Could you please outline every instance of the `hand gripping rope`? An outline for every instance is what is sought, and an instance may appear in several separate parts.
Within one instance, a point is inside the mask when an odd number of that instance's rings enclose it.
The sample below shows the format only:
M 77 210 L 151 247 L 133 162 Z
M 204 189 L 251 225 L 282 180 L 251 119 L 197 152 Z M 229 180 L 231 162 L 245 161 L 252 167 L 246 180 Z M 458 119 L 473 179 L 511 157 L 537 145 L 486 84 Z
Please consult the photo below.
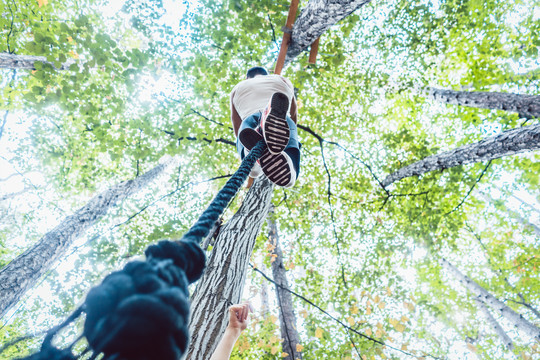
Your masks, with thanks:
M 92 360 L 103 354 L 103 360 L 177 360 L 185 353 L 189 342 L 189 331 L 188 327 L 190 310 L 188 286 L 201 277 L 205 267 L 205 254 L 199 244 L 206 235 L 243 184 L 255 162 L 263 153 L 266 146 L 264 141 L 260 141 L 245 158 L 237 171 L 226 183 L 189 231 L 178 241 L 163 240 L 145 249 L 146 261 L 130 261 L 122 270 L 111 273 L 97 286 L 90 290 L 84 303 L 76 310 L 60 325 L 48 331 L 39 352 L 24 359 L 27 360 L 71 360 L 85 358 Z M 63 328 L 77 319 L 84 312 L 86 316 L 82 335 L 64 349 L 57 348 L 52 343 L 54 336 Z M 73 347 L 84 336 L 88 342 L 87 348 L 79 354 L 73 354 Z

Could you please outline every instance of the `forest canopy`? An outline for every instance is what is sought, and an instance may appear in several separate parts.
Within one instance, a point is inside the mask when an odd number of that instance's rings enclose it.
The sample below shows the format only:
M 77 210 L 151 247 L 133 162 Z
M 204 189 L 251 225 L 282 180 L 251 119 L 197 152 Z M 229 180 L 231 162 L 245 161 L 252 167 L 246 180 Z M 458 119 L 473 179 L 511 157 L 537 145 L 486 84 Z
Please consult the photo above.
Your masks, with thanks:
M 255 306 L 250 325 L 236 345 L 231 359 L 281 359 L 297 352 L 305 359 L 534 359 L 540 357 L 540 61 L 540 2 L 536 0 L 344 1 L 302 0 L 298 17 L 320 7 L 354 6 L 349 15 L 335 21 L 321 34 L 316 64 L 308 63 L 310 46 L 289 57 L 282 74 L 293 83 L 298 106 L 298 131 L 302 147 L 301 173 L 294 188 L 270 188 L 255 217 L 234 214 L 262 187 L 242 188 L 224 212 L 223 224 L 238 216 L 253 237 L 252 252 L 243 252 L 242 282 L 235 284 L 241 298 Z M 289 1 L 249 0 L 1 0 L 0 63 L 0 277 L 25 287 L 9 302 L 0 294 L 0 359 L 21 358 L 37 351 L 46 331 L 66 318 L 104 276 L 143 255 L 145 247 L 162 239 L 178 239 L 186 232 L 239 165 L 231 119 L 229 94 L 251 66 L 274 68 L 289 7 Z M 284 305 L 275 290 L 274 264 L 282 264 L 291 300 L 297 342 L 291 352 L 282 333 Z M 44 248 L 32 281 L 8 268 L 44 239 L 59 239 L 57 248 Z M 68 235 L 62 226 L 92 204 L 96 210 L 87 223 Z M 78 323 L 62 332 L 56 342 L 67 344 L 77 337 L 82 324 Z M 204 248 L 209 258 L 223 250 L 217 241 Z M 117 199 L 98 203 L 99 194 Z M 306 29 L 316 28 L 322 19 L 316 18 Z M 0 279 L 0 291 L 12 286 Z

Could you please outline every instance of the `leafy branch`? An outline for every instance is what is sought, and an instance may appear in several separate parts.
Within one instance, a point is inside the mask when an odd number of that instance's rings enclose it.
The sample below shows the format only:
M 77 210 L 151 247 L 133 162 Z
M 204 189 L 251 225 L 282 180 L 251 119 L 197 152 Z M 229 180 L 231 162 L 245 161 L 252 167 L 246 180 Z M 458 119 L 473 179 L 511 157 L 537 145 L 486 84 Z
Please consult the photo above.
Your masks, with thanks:
M 479 176 L 473 184 L 465 196 L 456 207 L 452 210 L 444 214 L 444 216 L 448 215 L 456 211 L 462 205 L 472 192 L 477 184 L 480 182 L 485 173 L 486 173 L 492 162 L 492 160 L 489 160 L 488 164 L 486 166 Z
M 48 331 L 41 331 L 41 332 L 30 334 L 26 334 L 6 343 L 0 347 L 0 354 L 1 354 L 6 350 L 11 347 L 23 341 L 37 337 L 45 334 Z
M 467 222 L 466 224 L 466 228 L 473 236 L 478 242 L 484 251 L 487 261 L 491 269 L 502 277 L 507 286 L 512 289 L 521 301 L 511 300 L 513 299 L 506 299 L 508 300 L 521 305 L 533 312 L 536 317 L 540 318 L 540 312 L 526 300 L 523 294 L 512 284 L 510 282 L 504 272 L 503 269 L 497 266 L 492 262 L 490 254 L 481 237 L 474 230 Z M 523 263 L 516 266 L 518 267 L 536 258 L 533 256 Z
M 416 357 L 418 356 L 406 351 L 405 351 L 393 346 L 386 343 L 380 340 L 376 339 L 364 334 L 353 328 L 347 325 L 314 303 L 314 302 L 282 285 L 277 283 L 263 272 L 254 266 L 250 263 L 250 267 L 256 272 L 263 276 L 266 280 L 281 288 L 314 307 L 341 326 L 347 331 L 353 332 L 355 334 L 359 336 L 382 346 L 385 346 L 391 349 L 412 357 Z M 441 359 L 429 354 L 425 354 L 425 356 L 428 356 L 434 359 Z

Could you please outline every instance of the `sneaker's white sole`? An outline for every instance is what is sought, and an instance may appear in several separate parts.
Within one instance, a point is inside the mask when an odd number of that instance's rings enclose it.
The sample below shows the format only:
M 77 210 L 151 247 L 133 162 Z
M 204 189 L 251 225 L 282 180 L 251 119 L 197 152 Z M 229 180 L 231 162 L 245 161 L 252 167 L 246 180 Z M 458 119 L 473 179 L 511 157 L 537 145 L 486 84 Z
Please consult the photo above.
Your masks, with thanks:
M 270 153 L 275 154 L 279 154 L 283 152 L 289 142 L 290 134 L 290 130 L 286 118 L 289 105 L 289 99 L 285 94 L 279 93 L 275 93 L 272 97 L 266 111 L 265 111 L 261 120 L 261 127 L 263 131 L 263 135 L 267 144 Z
M 293 186 L 296 179 L 296 172 L 290 158 L 286 153 L 276 154 L 270 153 L 267 148 L 259 160 L 263 173 L 268 177 L 270 181 L 279 186 L 285 187 L 289 187 Z

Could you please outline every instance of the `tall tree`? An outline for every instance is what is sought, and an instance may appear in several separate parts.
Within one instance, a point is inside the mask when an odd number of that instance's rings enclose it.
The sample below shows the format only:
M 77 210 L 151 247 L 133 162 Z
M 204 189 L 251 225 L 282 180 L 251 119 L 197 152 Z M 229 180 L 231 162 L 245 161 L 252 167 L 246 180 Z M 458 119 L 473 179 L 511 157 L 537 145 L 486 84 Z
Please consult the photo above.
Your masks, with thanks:
M 268 225 L 268 236 L 270 244 L 273 248 L 272 255 L 272 270 L 279 307 L 279 314 L 283 352 L 287 354 L 283 359 L 290 360 L 302 359 L 302 354 L 298 347 L 301 343 L 299 334 L 297 328 L 296 316 L 294 310 L 291 293 L 285 289 L 290 289 L 283 260 L 283 254 L 280 243 L 277 223 L 272 210 L 267 219 Z
M 264 176 L 256 180 L 248 192 L 238 211 L 221 229 L 211 252 L 204 275 L 198 282 L 195 290 L 191 298 L 192 310 L 189 328 L 192 335 L 186 359 L 193 360 L 210 359 L 227 326 L 227 310 L 229 306 L 240 302 L 250 258 L 255 244 L 255 240 L 268 214 L 273 187 L 272 183 Z
M 500 339 L 503 344 L 508 350 L 513 351 L 514 349 L 513 343 L 508 335 L 497 321 L 490 312 L 485 303 L 477 298 L 475 298 L 475 302 L 479 310 L 493 330 L 497 335 Z
M 47 64 L 54 67 L 54 63 L 47 61 L 46 56 L 20 55 L 4 53 L 0 53 L 0 68 L 11 69 L 16 69 L 37 70 L 33 63 L 39 62 L 43 65 Z M 60 65 L 60 69 L 63 70 L 68 69 L 71 64 L 76 62 L 73 60 Z M 40 66 L 41 69 L 44 66 Z
M 64 255 L 72 243 L 89 229 L 113 207 L 118 203 L 141 190 L 157 178 L 173 162 L 172 159 L 134 179 L 122 182 L 93 197 L 87 204 L 65 219 L 53 229 L 44 235 L 39 241 L 0 270 L 0 318 L 20 299 L 25 292 L 33 287 L 44 273 L 60 258 Z
M 266 318 L 270 313 L 269 296 L 267 283 L 263 281 L 261 285 L 261 289 L 260 293 L 261 299 L 261 304 L 260 313 L 263 318 Z M 265 272 L 266 268 L 263 266 L 261 271 Z
M 436 155 L 432 155 L 398 170 L 389 175 L 382 181 L 382 185 L 386 187 L 391 184 L 404 178 L 412 176 L 418 176 L 430 171 L 440 170 L 466 164 L 486 161 L 526 151 L 531 151 L 540 149 L 540 124 L 521 127 L 506 131 L 498 135 L 486 138 L 478 142 L 462 146 L 456 149 L 444 152 Z
M 540 227 L 535 224 L 530 222 L 528 219 L 524 218 L 521 214 L 514 210 L 513 210 L 504 204 L 502 206 L 505 212 L 513 218 L 517 219 L 519 223 L 521 223 L 524 227 L 532 229 L 536 235 L 536 236 L 540 238 Z M 487 202 L 497 207 L 501 203 L 493 198 L 490 194 L 483 192 L 479 192 L 481 198 L 483 198 Z
M 538 341 L 540 340 L 540 329 L 494 296 L 474 281 L 463 274 L 452 264 L 442 257 L 441 262 L 442 266 L 451 274 L 469 291 L 479 300 L 483 302 L 493 309 L 496 313 L 502 316 L 506 319 L 517 329 L 524 332 L 529 337 Z
M 430 87 L 424 89 L 424 95 L 430 99 L 444 103 L 479 108 L 499 110 L 518 113 L 521 117 L 535 118 L 540 117 L 540 96 L 536 95 L 525 95 L 512 93 L 490 92 L 481 92 L 459 91 Z
M 533 313 L 536 317 L 540 319 L 540 312 L 532 305 L 526 300 L 524 295 L 518 290 L 514 284 L 512 284 L 508 278 L 508 275 L 501 268 L 496 266 L 493 262 L 490 256 L 488 249 L 484 243 L 481 237 L 477 234 L 467 225 L 468 230 L 472 233 L 484 251 L 485 252 L 485 256 L 491 270 L 496 273 L 503 278 L 504 282 L 513 292 L 519 299 L 519 301 L 511 299 L 508 299 L 513 302 L 521 305 L 525 307 Z M 490 198 L 493 200 L 493 204 L 495 205 L 494 199 Z
M 521 238 L 515 226 L 504 226 L 507 219 L 485 209 L 474 192 L 466 193 L 482 174 L 484 189 L 513 177 L 533 194 L 538 187 L 539 153 L 496 161 L 483 173 L 484 164 L 449 169 L 439 182 L 433 172 L 423 181 L 403 181 L 385 192 L 376 178 L 417 160 L 481 139 L 484 129 L 515 128 L 522 122 L 516 114 L 458 106 L 436 106 L 407 92 L 385 95 L 382 89 L 389 83 L 406 79 L 449 87 L 537 94 L 540 77 L 517 74 L 514 69 L 530 69 L 536 64 L 540 25 L 534 17 L 534 2 L 516 3 L 507 0 L 418 2 L 399 1 L 392 3 L 370 2 L 332 26 L 322 35 L 317 65 L 308 65 L 303 51 L 284 73 L 297 88 L 301 140 L 303 144 L 302 172 L 294 189 L 275 189 L 274 195 L 281 236 L 294 236 L 289 255 L 297 267 L 289 269 L 289 285 L 314 304 L 360 332 L 394 345 L 445 359 L 467 336 L 476 337 L 478 322 L 452 322 L 452 314 L 479 313 L 473 302 L 440 285 L 440 267 L 410 266 L 418 252 L 405 250 L 427 242 L 451 252 L 471 278 L 480 279 L 486 268 L 474 262 L 468 241 L 457 236 L 467 220 L 491 225 L 483 235 L 491 255 L 530 303 L 537 303 L 538 250 L 530 236 Z M 289 7 L 288 1 L 258 0 L 204 0 L 189 3 L 187 13 L 177 16 L 180 7 L 168 1 L 127 0 L 125 6 L 131 13 L 111 18 L 114 13 L 108 6 L 106 18 L 93 14 L 86 1 L 59 0 L 40 7 L 45 1 L 23 0 L 0 3 L 7 31 L 1 35 L 0 51 L 43 56 L 54 64 L 77 53 L 82 70 L 57 71 L 50 66 L 36 71 L 17 71 L 15 80 L 3 90 L 4 99 L 16 105 L 8 120 L 2 139 L 19 143 L 11 158 L 21 172 L 39 169 L 50 185 L 41 192 L 44 199 L 57 199 L 71 193 L 82 195 L 98 181 L 137 172 L 137 163 L 147 168 L 164 153 L 177 153 L 186 165 L 179 176 L 179 186 L 230 172 L 238 164 L 232 147 L 202 139 L 234 140 L 229 124 L 228 94 L 250 66 L 261 65 L 272 69 L 279 46 L 278 34 Z M 54 301 L 39 304 L 29 301 L 0 331 L 0 343 L 28 329 L 40 329 L 64 316 L 102 269 L 113 269 L 126 256 L 140 252 L 146 242 L 179 234 L 191 223 L 211 192 L 202 185 L 187 187 L 162 200 L 78 256 L 81 265 L 48 278 L 47 284 L 54 288 Z M 307 302 L 295 310 L 305 319 L 299 322 L 304 358 L 396 357 L 401 355 L 354 334 Z M 0 204 L 0 262 L 20 251 L 18 238 L 31 238 L 40 232 L 39 213 L 17 205 L 34 195 L 30 193 Z M 281 340 L 273 315 L 263 322 L 254 321 L 236 346 L 234 358 L 277 358 Z M 501 349 L 495 335 L 478 337 L 476 350 L 481 358 L 501 358 Z M 484 286 L 500 299 L 510 296 L 500 277 L 490 277 Z M 23 107 L 26 114 L 39 114 L 32 127 L 17 140 L 14 135 L 30 121 L 12 122 Z M 513 338 L 515 349 L 526 359 L 532 352 L 528 337 Z M 88 35 L 90 23 L 93 34 L 106 33 L 116 45 L 102 52 L 105 41 Z M 267 255 L 260 236 L 255 246 L 253 262 Z M 138 50 L 157 66 L 141 72 Z M 412 270 L 422 274 L 420 283 L 401 277 Z M 26 343 L 10 357 L 18 357 L 34 344 Z M 251 289 L 260 286 L 259 277 L 247 277 Z M 325 1 L 323 10 L 330 14 L 336 1 Z M 87 16 L 86 25 L 73 23 L 82 13 Z M 12 70 L 1 70 L 6 84 Z M 111 59 L 112 69 L 96 62 Z M 64 276 L 83 280 L 79 282 L 63 281 Z M 233 213 L 240 203 L 233 202 L 229 210 Z M 15 36 L 8 32 L 13 21 Z M 69 209 L 63 200 L 57 205 Z
M 342 20 L 361 7 L 369 3 L 372 0 L 355 0 L 351 1 L 343 0 L 310 0 L 302 10 L 295 22 L 292 30 L 291 39 L 287 53 L 285 63 L 289 63 L 333 25 Z
M 509 194 L 527 208 L 539 214 L 540 214 L 540 209 L 537 208 L 531 204 L 525 201 L 520 197 L 516 195 L 513 192 Z M 499 187 L 496 186 L 499 191 L 504 192 L 504 190 Z

